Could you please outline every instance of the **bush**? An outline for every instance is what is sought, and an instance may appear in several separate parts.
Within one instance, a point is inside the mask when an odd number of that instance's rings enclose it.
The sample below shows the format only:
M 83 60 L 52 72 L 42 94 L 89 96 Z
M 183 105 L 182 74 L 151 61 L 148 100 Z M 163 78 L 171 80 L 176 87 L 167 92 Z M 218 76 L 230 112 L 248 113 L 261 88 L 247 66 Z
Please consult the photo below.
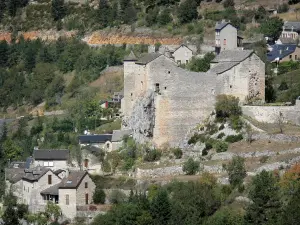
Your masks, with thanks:
M 283 13 L 288 12 L 289 8 L 289 5 L 285 3 L 284 3 L 280 5 L 279 4 L 278 11 L 277 9 L 278 13 Z
M 227 143 L 223 141 L 218 141 L 216 142 L 215 142 L 214 146 L 213 146 L 218 153 L 222 152 L 226 152 L 228 149 L 228 143 Z
M 239 135 L 230 135 L 225 138 L 225 141 L 231 143 L 237 142 L 243 139 L 243 135 L 241 134 L 237 134 Z
M 96 204 L 104 204 L 105 202 L 106 196 L 105 192 L 101 189 L 100 188 L 96 188 L 96 189 L 93 195 L 93 202 Z
M 205 140 L 205 136 L 202 134 L 197 134 L 195 133 L 188 141 L 189 146 L 190 144 L 194 144 L 198 142 L 199 141 L 204 142 Z
M 161 151 L 156 149 L 151 150 L 149 149 L 146 153 L 144 157 L 144 161 L 151 162 L 159 160 L 161 156 Z
M 243 182 L 243 180 L 246 176 L 246 171 L 244 163 L 245 159 L 239 156 L 235 156 L 230 163 L 226 166 L 226 170 L 227 170 L 229 176 L 229 180 L 230 184 L 234 187 L 241 185 Z
M 217 117 L 226 118 L 227 118 L 230 116 L 238 116 L 242 114 L 241 108 L 239 105 L 239 98 L 233 96 L 227 95 L 221 95 L 217 96 L 217 101 L 215 106 L 216 114 Z
M 263 156 L 259 159 L 260 163 L 264 164 L 262 163 L 266 163 L 269 157 L 267 156 Z
M 224 129 L 225 128 L 224 124 L 221 124 L 219 128 L 219 131 Z
M 122 191 L 118 190 L 113 190 L 110 194 L 109 199 L 110 203 L 117 204 L 124 203 L 126 200 L 126 196 Z
M 222 139 L 225 135 L 226 134 L 222 132 L 218 134 L 217 139 Z
M 199 163 L 198 161 L 194 161 L 194 159 L 193 158 L 189 158 L 184 164 L 183 167 L 183 171 L 184 171 L 186 175 L 195 175 L 199 170 Z
M 176 159 L 178 159 L 182 158 L 183 153 L 181 149 L 179 148 L 173 148 L 172 151 Z
M 243 123 L 239 116 L 230 116 L 229 121 L 230 119 L 230 127 L 235 130 L 238 131 L 240 131 L 242 129 L 243 125 Z

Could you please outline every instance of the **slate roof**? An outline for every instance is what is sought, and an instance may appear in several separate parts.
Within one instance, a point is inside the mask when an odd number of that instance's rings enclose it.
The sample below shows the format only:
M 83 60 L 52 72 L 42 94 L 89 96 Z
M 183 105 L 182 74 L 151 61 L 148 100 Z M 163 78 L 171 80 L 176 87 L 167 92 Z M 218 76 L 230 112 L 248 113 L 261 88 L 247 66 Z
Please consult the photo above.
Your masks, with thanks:
M 68 160 L 69 158 L 69 150 L 64 149 L 64 150 L 45 149 L 44 149 L 42 150 L 34 150 L 33 154 L 33 158 L 36 160 Z
M 37 167 L 30 169 L 26 169 L 24 170 L 25 174 L 22 178 L 23 179 L 28 181 L 31 182 L 37 181 L 49 171 L 51 170 L 49 168 L 37 166 Z
M 69 176 L 63 179 L 61 183 L 60 184 L 59 189 L 73 189 L 78 187 L 85 176 L 88 175 L 87 171 L 70 171 Z
M 105 143 L 107 141 L 111 141 L 112 137 L 112 134 L 102 134 L 100 135 L 81 135 L 79 136 L 79 140 L 81 144 L 98 143 Z
M 137 64 L 145 65 L 151 62 L 163 54 L 157 53 L 149 53 L 145 55 L 139 59 L 136 63 Z
M 130 54 L 124 57 L 124 61 L 137 61 L 137 58 L 133 52 L 132 50 L 130 53 Z
M 250 56 L 253 52 L 253 50 L 226 50 L 224 51 L 223 51 L 212 60 L 212 62 L 216 63 L 217 62 L 241 62 L 243 61 Z
M 292 30 L 293 27 L 293 30 L 299 33 L 300 31 L 300 22 L 295 22 L 288 21 L 284 22 L 284 29 L 287 30 Z
M 40 192 L 41 194 L 48 195 L 46 194 L 53 195 L 58 195 L 58 190 L 61 184 L 62 183 L 57 183 L 59 184 L 56 184 Z
M 275 60 L 277 58 L 281 59 L 286 57 L 291 54 L 296 50 L 297 46 L 294 44 L 276 44 L 272 46 L 271 45 L 272 49 L 271 51 L 267 53 L 267 60 L 271 62 Z
M 16 182 L 20 181 L 25 174 L 24 169 L 20 168 L 6 168 L 5 171 L 5 176 L 8 181 L 12 183 L 16 183 Z
M 209 72 L 216 73 L 216 74 L 220 74 L 230 69 L 240 63 L 238 62 L 221 62 L 217 64 L 214 67 L 209 70 Z
M 112 142 L 117 142 L 122 141 L 122 140 L 125 135 L 129 135 L 133 132 L 130 130 L 114 130 L 112 136 Z
M 173 49 L 173 54 L 175 52 L 182 47 L 185 47 L 192 52 L 194 51 L 190 49 L 187 45 L 183 44 L 181 45 L 174 50 Z
M 62 169 L 59 169 L 53 172 L 55 175 L 59 175 L 60 173 L 66 171 Z
M 217 22 L 215 28 L 217 30 L 221 30 L 229 24 L 232 25 L 230 22 Z

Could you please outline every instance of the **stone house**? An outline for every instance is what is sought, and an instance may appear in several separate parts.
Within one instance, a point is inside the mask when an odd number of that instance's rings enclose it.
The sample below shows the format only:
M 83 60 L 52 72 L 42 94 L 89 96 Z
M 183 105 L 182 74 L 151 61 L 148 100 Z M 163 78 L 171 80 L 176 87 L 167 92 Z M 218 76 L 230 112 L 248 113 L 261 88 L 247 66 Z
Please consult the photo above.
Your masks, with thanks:
M 232 95 L 238 97 L 241 102 L 246 102 L 251 99 L 261 99 L 263 102 L 265 98 L 265 66 L 263 61 L 251 50 L 228 50 L 226 51 L 222 51 L 211 63 L 211 68 L 209 72 L 217 74 L 217 89 L 220 94 Z
M 194 55 L 192 50 L 188 47 L 185 45 L 180 45 L 172 54 L 172 56 L 177 64 L 180 65 L 188 64 L 188 63 Z
M 72 171 L 66 170 L 65 176 L 61 177 L 51 170 L 50 168 L 37 166 L 37 167 L 29 169 L 17 168 L 8 168 L 5 170 L 6 192 L 12 191 L 12 193 L 18 198 L 18 202 L 26 204 L 29 206 L 29 211 L 33 213 L 44 211 L 48 201 L 52 201 L 60 206 L 62 213 L 65 218 L 73 219 L 76 215 L 77 211 L 77 207 L 84 205 L 88 205 L 92 203 L 92 197 L 95 189 L 95 185 L 89 176 L 87 171 Z
M 62 150 L 46 149 L 42 149 L 40 150 L 34 150 L 33 153 L 33 166 L 35 167 L 39 166 L 51 168 L 53 170 L 61 169 L 65 169 L 68 168 L 69 158 L 70 157 L 69 150 L 64 149 Z
M 226 22 L 225 20 L 220 21 L 222 22 L 217 22 L 215 28 L 215 53 L 218 54 L 223 51 L 228 50 L 232 50 L 237 49 L 237 48 L 242 46 L 242 39 L 237 33 L 237 28 L 233 26 L 230 22 Z

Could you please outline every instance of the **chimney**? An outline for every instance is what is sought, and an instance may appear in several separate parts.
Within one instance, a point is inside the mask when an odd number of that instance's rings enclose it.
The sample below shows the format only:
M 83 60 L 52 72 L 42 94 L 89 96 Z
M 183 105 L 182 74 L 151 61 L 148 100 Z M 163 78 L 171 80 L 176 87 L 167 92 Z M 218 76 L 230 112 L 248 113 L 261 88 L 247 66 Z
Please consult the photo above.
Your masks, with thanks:
M 224 19 L 222 19 L 221 23 L 225 23 L 227 21 Z

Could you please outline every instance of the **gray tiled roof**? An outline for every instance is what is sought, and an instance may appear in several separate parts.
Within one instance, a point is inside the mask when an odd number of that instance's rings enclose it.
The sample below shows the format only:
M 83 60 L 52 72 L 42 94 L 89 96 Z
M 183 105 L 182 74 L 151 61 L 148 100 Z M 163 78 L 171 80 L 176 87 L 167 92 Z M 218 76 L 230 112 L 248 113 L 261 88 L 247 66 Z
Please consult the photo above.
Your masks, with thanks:
M 62 169 L 59 169 L 53 172 L 55 175 L 59 175 L 60 173 L 66 171 Z
M 37 181 L 49 171 L 51 170 L 49 168 L 37 166 L 37 167 L 30 169 L 26 169 L 24 170 L 25 174 L 22 178 L 22 179 L 33 182 L 33 181 Z
M 253 52 L 253 50 L 226 50 L 224 51 L 223 51 L 212 60 L 212 62 L 241 62 L 243 61 L 250 56 Z
M 125 135 L 129 135 L 133 132 L 130 130 L 114 130 L 113 133 L 112 138 L 112 142 L 117 142 L 122 141 L 122 140 Z
M 163 54 L 157 53 L 149 53 L 145 55 L 139 59 L 136 63 L 137 64 L 145 65 L 154 60 Z
M 58 195 L 58 190 L 61 184 L 62 183 L 57 183 L 59 184 L 56 184 L 40 192 L 41 194 L 48 195 L 46 194 L 53 195 Z
M 230 69 L 240 63 L 238 62 L 221 62 L 219 63 L 209 70 L 209 72 L 216 73 L 216 74 L 220 74 Z
M 6 168 L 5 171 L 5 175 L 6 179 L 12 183 L 16 183 L 16 182 L 20 181 L 25 174 L 24 169 L 22 168 Z
M 215 28 L 217 30 L 221 30 L 226 26 L 231 23 L 227 22 L 217 22 Z
M 85 176 L 88 175 L 87 171 L 70 171 L 69 176 L 63 179 L 59 187 L 61 189 L 71 189 L 76 188 L 78 187 Z
M 137 59 L 137 58 L 133 52 L 132 50 L 129 55 L 124 57 L 124 61 L 136 61 Z
M 79 136 L 79 140 L 81 144 L 85 144 L 100 143 L 105 143 L 107 141 L 111 141 L 112 137 L 112 134 L 103 134 L 99 135 L 81 135 Z
M 50 150 L 44 149 L 46 150 L 34 150 L 33 154 L 33 158 L 36 160 L 68 160 L 69 158 L 69 150 L 63 149 L 65 150 L 58 150 L 48 149 Z
M 286 21 L 284 24 L 284 28 L 287 30 L 291 30 L 293 29 L 295 31 L 300 32 L 300 22 L 296 22 Z

